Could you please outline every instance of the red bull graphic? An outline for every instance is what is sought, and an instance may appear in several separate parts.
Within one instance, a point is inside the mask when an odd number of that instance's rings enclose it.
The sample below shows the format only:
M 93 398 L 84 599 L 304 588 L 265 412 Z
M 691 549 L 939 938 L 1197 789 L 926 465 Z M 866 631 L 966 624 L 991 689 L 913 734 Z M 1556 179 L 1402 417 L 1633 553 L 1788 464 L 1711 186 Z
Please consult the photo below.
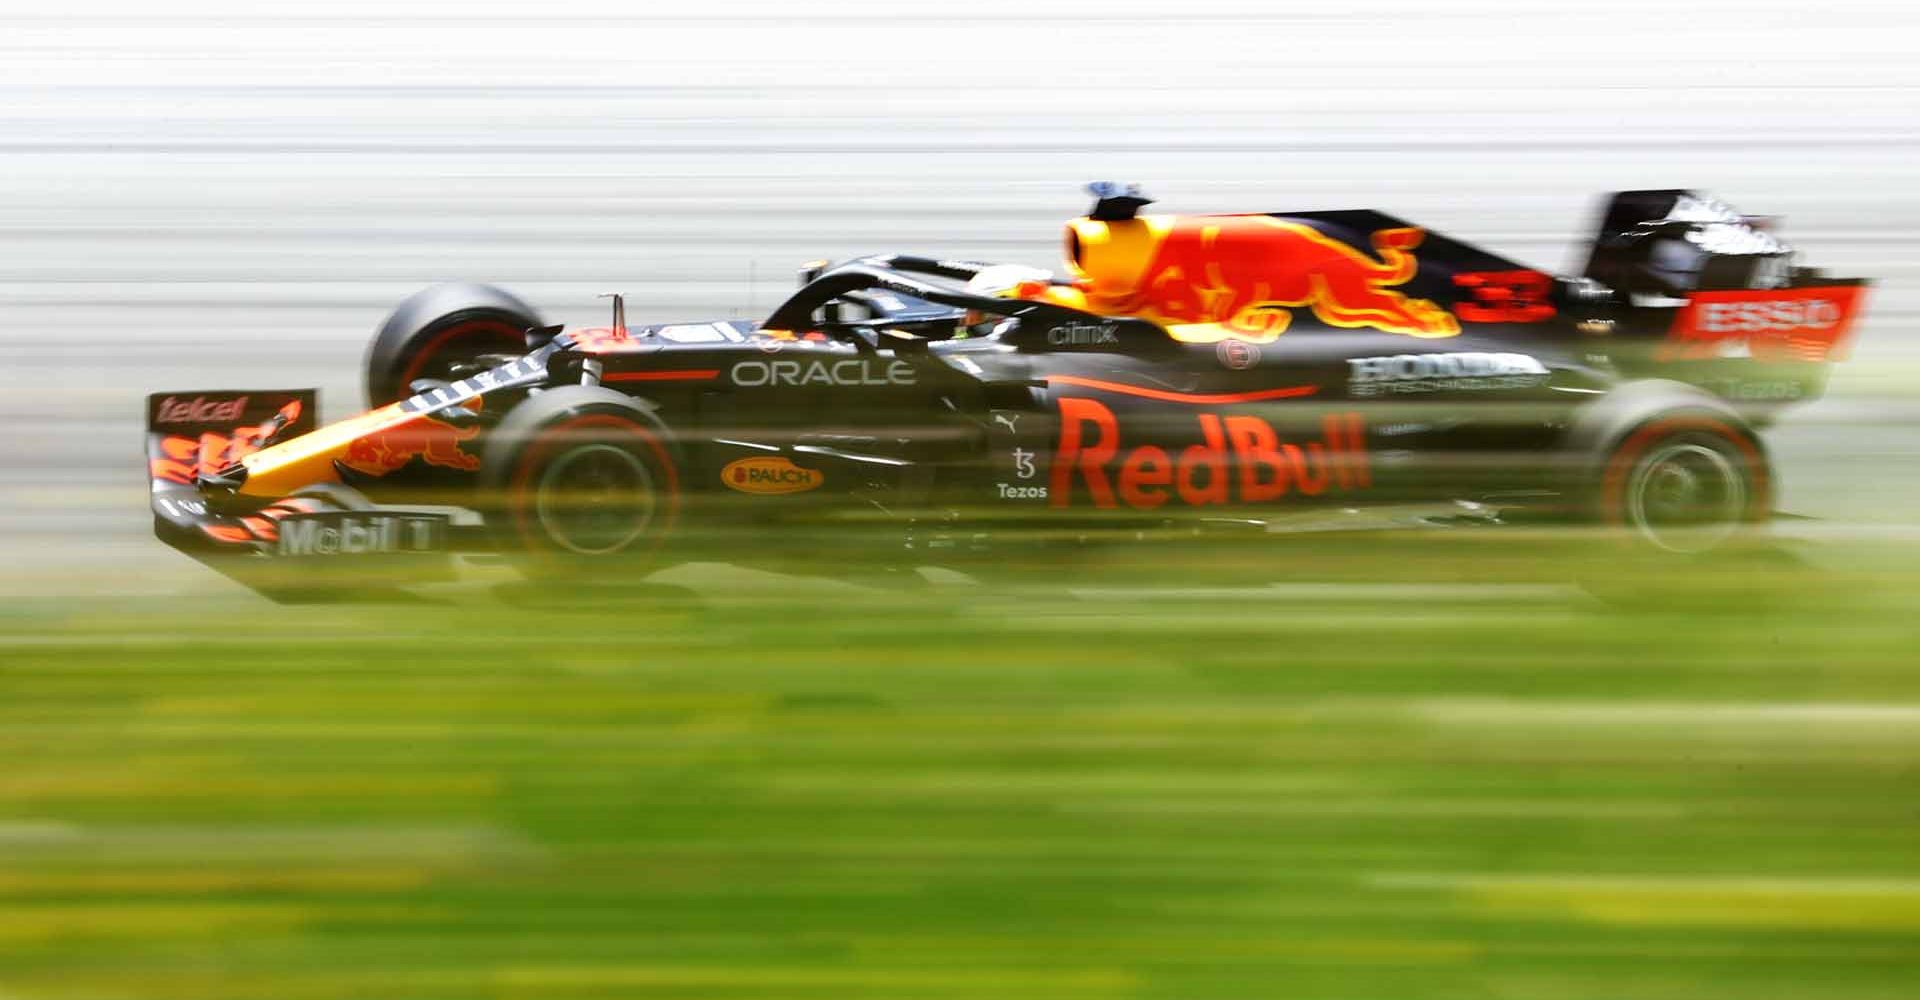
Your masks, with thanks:
M 1374 257 L 1300 222 L 1262 215 L 1182 217 L 1151 216 L 1108 222 L 1081 219 L 1069 224 L 1069 264 L 1087 309 L 1106 315 L 1133 315 L 1167 326 L 1186 341 L 1213 342 L 1232 338 L 1261 343 L 1273 341 L 1291 325 L 1294 309 L 1306 308 L 1325 325 L 1347 328 L 1370 328 L 1424 338 L 1448 338 L 1461 332 L 1458 319 L 1434 301 L 1409 297 L 1394 289 L 1415 277 L 1419 263 L 1413 251 L 1423 241 L 1424 231 L 1415 227 L 1384 228 L 1370 235 Z
M 1090 398 L 1066 397 L 1059 399 L 1060 427 L 1047 496 L 1051 507 L 1074 506 L 1078 490 L 1097 508 L 1154 509 L 1173 501 L 1190 506 L 1269 503 L 1294 495 L 1307 497 L 1369 489 L 1372 483 L 1362 417 L 1352 412 L 1325 415 L 1318 439 L 1283 442 L 1271 424 L 1257 416 L 1196 413 L 1201 442 L 1176 450 L 1149 444 L 1126 447 L 1117 416 L 1105 405 Z
M 461 449 L 462 443 L 473 439 L 481 432 L 478 426 L 457 427 L 427 414 L 406 422 L 373 431 L 352 440 L 339 460 L 342 464 L 358 472 L 374 476 L 384 476 L 406 466 L 417 459 L 433 466 L 468 471 L 479 470 L 480 458 Z

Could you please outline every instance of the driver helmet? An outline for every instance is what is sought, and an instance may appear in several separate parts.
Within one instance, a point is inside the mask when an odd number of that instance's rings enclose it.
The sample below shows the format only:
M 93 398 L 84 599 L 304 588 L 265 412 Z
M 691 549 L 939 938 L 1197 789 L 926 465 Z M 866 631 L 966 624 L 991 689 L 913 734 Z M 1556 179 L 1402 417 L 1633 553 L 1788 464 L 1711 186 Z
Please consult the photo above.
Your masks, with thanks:
M 996 264 L 981 269 L 965 285 L 965 292 L 983 297 L 1014 298 L 1038 297 L 1052 282 L 1052 273 L 1044 269 L 1018 264 Z M 969 309 L 962 320 L 963 333 L 981 335 L 992 332 L 1006 317 Z

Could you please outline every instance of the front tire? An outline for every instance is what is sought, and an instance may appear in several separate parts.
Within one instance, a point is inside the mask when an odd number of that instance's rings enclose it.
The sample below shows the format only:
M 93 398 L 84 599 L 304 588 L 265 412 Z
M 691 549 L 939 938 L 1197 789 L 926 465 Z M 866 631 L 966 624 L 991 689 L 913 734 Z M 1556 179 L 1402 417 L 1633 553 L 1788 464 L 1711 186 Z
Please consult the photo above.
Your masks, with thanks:
M 453 380 L 455 368 L 488 353 L 522 354 L 527 350 L 527 330 L 546 325 L 535 310 L 517 297 L 495 286 L 454 283 L 432 286 L 402 301 L 387 317 L 373 339 L 365 360 L 364 383 L 370 405 L 377 407 L 410 396 L 409 384 L 420 379 Z
M 619 393 L 601 387 L 569 386 L 538 393 L 514 408 L 491 433 L 483 453 L 478 503 L 494 541 L 528 572 L 539 575 L 555 572 L 634 575 L 650 569 L 678 520 L 683 485 L 679 453 L 666 426 L 650 408 Z

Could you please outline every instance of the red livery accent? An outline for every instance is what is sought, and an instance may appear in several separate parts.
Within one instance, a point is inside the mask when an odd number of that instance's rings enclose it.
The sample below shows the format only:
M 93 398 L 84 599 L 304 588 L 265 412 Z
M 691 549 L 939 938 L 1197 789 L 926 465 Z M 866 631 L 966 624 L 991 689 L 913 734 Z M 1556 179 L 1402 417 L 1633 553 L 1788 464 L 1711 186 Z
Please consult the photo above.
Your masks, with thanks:
M 616 372 L 606 373 L 602 378 L 602 382 L 657 381 L 679 381 L 710 380 L 718 377 L 719 373 L 718 369 L 698 369 L 694 370 L 663 370 Z
M 1497 272 L 1465 272 L 1454 275 L 1454 284 L 1470 292 L 1471 300 L 1457 303 L 1453 311 L 1462 321 L 1482 323 L 1532 323 L 1552 318 L 1557 312 L 1549 299 L 1553 279 L 1545 273 L 1523 269 Z
M 1076 376 L 1058 375 L 1047 377 L 1050 384 L 1069 385 L 1156 400 L 1200 405 L 1240 403 L 1307 396 L 1316 393 L 1318 387 L 1309 385 L 1238 393 L 1212 394 L 1194 394 L 1148 388 Z
M 209 523 L 199 525 L 201 531 L 208 536 L 220 542 L 236 544 L 242 544 L 255 541 L 255 537 L 244 527 L 228 524 Z
M 571 336 L 575 349 L 590 353 L 610 353 L 629 349 L 635 342 L 626 326 L 608 328 L 587 328 L 571 331 Z
M 1843 360 L 1847 357 L 1848 339 L 1865 293 L 1866 285 L 1837 285 L 1769 290 L 1702 291 L 1691 294 L 1687 305 L 1679 310 L 1665 342 L 1656 354 L 1658 360 L 1693 360 L 1745 355 L 1761 361 L 1792 361 L 1814 363 Z

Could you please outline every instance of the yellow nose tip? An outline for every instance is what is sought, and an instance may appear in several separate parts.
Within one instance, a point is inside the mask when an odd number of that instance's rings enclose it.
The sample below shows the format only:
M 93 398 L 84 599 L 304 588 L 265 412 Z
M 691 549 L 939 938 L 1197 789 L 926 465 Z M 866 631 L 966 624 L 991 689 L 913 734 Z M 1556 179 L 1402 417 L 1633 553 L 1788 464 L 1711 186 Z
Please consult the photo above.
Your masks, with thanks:
M 1068 222 L 1065 233 L 1067 265 L 1071 275 L 1086 281 L 1097 294 L 1113 296 L 1130 294 L 1139 287 L 1156 249 L 1171 225 L 1170 217 L 1143 216 L 1134 219 L 1105 222 L 1082 217 Z

